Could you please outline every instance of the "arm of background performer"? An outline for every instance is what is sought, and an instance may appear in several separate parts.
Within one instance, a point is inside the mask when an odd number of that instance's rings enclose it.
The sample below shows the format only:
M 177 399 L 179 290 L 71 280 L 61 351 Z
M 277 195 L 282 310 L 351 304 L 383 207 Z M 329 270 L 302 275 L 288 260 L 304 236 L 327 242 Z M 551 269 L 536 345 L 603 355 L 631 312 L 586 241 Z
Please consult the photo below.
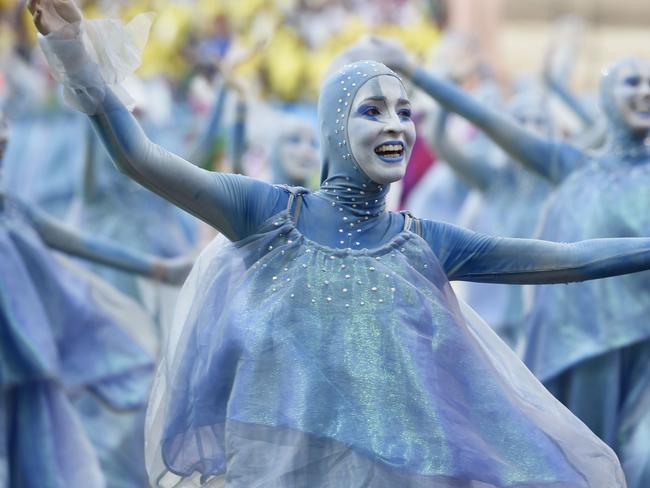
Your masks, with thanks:
M 486 190 L 494 176 L 494 170 L 490 167 L 489 163 L 479 158 L 471 157 L 463 152 L 462 148 L 452 142 L 448 136 L 447 131 L 447 123 L 449 116 L 449 112 L 441 107 L 437 117 L 434 133 L 434 148 L 442 160 L 448 164 L 459 176 L 462 179 L 470 185 L 480 190 Z
M 163 259 L 130 250 L 106 240 L 94 238 L 90 236 L 81 234 L 75 230 L 62 224 L 43 213 L 32 208 L 25 208 L 25 211 L 29 216 L 34 228 L 45 243 L 50 247 L 61 252 L 127 272 L 140 275 L 173 284 L 182 284 L 193 264 L 193 258 Z

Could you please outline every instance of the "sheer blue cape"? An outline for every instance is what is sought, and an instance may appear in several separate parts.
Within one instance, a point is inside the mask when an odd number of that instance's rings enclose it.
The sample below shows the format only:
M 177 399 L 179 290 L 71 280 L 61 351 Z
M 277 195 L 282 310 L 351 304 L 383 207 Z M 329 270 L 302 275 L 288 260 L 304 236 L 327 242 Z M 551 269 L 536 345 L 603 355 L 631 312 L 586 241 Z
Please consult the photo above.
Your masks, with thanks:
M 650 312 L 650 272 L 642 272 L 628 275 L 555 287 L 547 285 L 536 287 L 534 302 L 528 321 L 528 336 L 525 363 L 543 382 L 550 379 L 579 362 L 611 350 L 627 346 L 650 338 L 650 322 L 647 317 Z M 646 236 L 650 227 L 650 192 L 638 189 L 650 185 L 650 164 L 635 166 L 617 163 L 618 167 L 604 162 L 587 167 L 573 174 L 552 197 L 542 223 L 540 238 L 564 242 L 603 237 L 633 237 Z
M 430 486 L 557 487 L 624 486 L 616 456 L 560 404 L 541 385 L 494 333 L 468 309 L 461 309 L 438 262 L 427 243 L 409 230 L 401 233 L 379 248 L 362 250 L 333 249 L 308 240 L 295 227 L 286 211 L 267 221 L 256 234 L 238 243 L 215 242 L 203 253 L 184 288 L 165 358 L 160 366 L 148 411 L 148 467 L 153 485 L 172 479 L 199 477 L 203 481 L 225 476 L 226 486 Z
M 45 485 L 60 488 L 76 486 L 103 487 L 107 476 L 99 464 L 118 448 L 126 449 L 131 430 L 118 424 L 104 425 L 96 431 L 87 422 L 87 417 L 77 409 L 77 398 L 84 395 L 93 397 L 98 407 L 97 415 L 114 415 L 143 408 L 149 388 L 153 366 L 151 343 L 143 338 L 143 331 L 155 328 L 146 315 L 130 300 L 71 264 L 54 258 L 54 254 L 45 247 L 30 225 L 29 217 L 18 202 L 5 198 L 0 213 L 0 384 L 0 444 L 11 448 L 5 452 L 0 447 L 0 465 L 5 464 L 5 476 L 12 486 L 39 487 Z M 92 443 L 92 439 L 104 437 L 102 446 Z

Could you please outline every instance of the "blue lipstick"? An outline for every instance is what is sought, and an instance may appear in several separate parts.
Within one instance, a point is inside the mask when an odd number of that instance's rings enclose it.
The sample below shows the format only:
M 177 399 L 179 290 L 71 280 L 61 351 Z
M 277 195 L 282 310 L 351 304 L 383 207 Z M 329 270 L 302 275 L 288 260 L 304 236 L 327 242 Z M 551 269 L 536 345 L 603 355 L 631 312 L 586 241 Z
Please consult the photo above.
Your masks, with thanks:
M 401 163 L 404 159 L 404 143 L 401 141 L 386 141 L 380 145 L 375 148 L 375 152 L 378 157 L 384 162 L 389 163 Z M 399 150 L 390 152 L 386 151 L 380 152 L 379 149 L 385 146 L 398 146 Z

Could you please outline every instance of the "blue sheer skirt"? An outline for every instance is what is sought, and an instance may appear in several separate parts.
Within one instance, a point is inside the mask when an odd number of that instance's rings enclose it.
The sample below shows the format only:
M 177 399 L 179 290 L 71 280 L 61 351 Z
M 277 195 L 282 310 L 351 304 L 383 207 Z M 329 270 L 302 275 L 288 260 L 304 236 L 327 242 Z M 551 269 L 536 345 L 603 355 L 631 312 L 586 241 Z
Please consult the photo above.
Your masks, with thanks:
M 425 241 L 408 230 L 374 250 L 336 250 L 312 242 L 299 233 L 286 212 L 267 221 L 257 234 L 235 244 L 217 240 L 203 253 L 182 291 L 176 318 L 152 391 L 147 418 L 147 461 L 151 484 L 164 487 L 176 482 L 234 487 L 333 487 L 337 486 L 474 487 L 572 487 L 625 486 L 616 455 L 547 392 L 511 351 L 472 310 L 458 302 L 441 267 Z
M 2 390 L 0 398 L 0 475 L 7 479 L 10 486 L 41 487 L 103 487 L 110 476 L 100 463 L 104 454 L 91 440 L 110 433 L 128 440 L 133 432 L 118 425 L 103 425 L 102 432 L 93 432 L 94 424 L 88 423 L 77 405 L 78 398 L 85 395 L 92 396 L 98 405 L 98 415 L 121 412 L 126 417 L 143 410 L 150 384 L 156 347 L 153 322 L 137 305 L 108 285 L 66 260 L 61 260 L 44 246 L 17 204 L 7 199 L 5 208 L 0 215 L 0 383 Z

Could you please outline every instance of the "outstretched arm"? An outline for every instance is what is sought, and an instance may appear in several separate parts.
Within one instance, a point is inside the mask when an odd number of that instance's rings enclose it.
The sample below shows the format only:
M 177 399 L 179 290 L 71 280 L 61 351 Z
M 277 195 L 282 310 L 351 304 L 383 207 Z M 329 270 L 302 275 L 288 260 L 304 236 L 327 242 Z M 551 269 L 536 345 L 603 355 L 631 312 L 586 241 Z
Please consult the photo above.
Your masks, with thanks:
M 572 142 L 575 146 L 587 149 L 596 148 L 604 144 L 606 139 L 608 126 L 605 120 L 597 117 L 587 109 L 584 105 L 570 90 L 567 86 L 549 73 L 545 75 L 545 83 L 554 94 L 563 102 L 566 107 L 576 115 L 583 125 L 583 131 L 576 136 L 572 138 Z
M 91 59 L 84 46 L 80 23 L 67 20 L 73 16 L 68 12 L 76 8 L 72 0 L 34 0 L 29 4 L 36 24 L 41 33 L 49 37 L 51 51 L 58 50 L 57 61 L 63 68 L 70 83 L 68 88 L 80 97 L 80 105 L 90 110 L 92 122 L 119 170 L 139 183 L 213 226 L 231 240 L 239 240 L 251 234 L 282 205 L 280 200 L 287 197 L 282 191 L 264 183 L 243 176 L 209 172 L 173 154 L 151 141 L 144 133 L 136 120 L 102 78 L 98 65 Z M 61 28 L 55 31 L 52 26 Z
M 377 54 L 377 58 L 393 69 L 398 71 L 409 77 L 420 88 L 445 108 L 462 116 L 478 127 L 512 157 L 531 170 L 556 183 L 560 182 L 583 162 L 585 156 L 580 150 L 563 142 L 553 142 L 538 136 L 526 130 L 506 116 L 479 103 L 453 84 L 433 76 L 417 65 L 403 48 L 394 42 L 382 39 L 374 39 L 374 46 Z
M 75 230 L 62 224 L 36 209 L 25 207 L 25 213 L 29 216 L 34 228 L 42 239 L 48 246 L 61 252 L 124 271 L 130 273 L 137 274 L 157 280 L 173 284 L 182 284 L 191 269 L 193 262 L 193 258 L 163 259 L 130 250 L 106 240 L 99 239 L 81 234 Z
M 198 167 L 150 141 L 134 118 L 112 93 L 107 93 L 104 112 L 90 117 L 119 170 L 139 183 L 213 226 L 232 240 L 239 240 L 249 235 L 267 218 L 271 216 L 281 192 L 267 184 L 242 176 L 208 171 Z
M 596 279 L 642 271 L 650 269 L 650 238 L 622 238 L 594 239 L 573 243 L 560 243 L 529 239 L 501 238 L 477 233 L 449 224 L 425 221 L 423 225 L 423 236 L 437 256 L 450 280 L 512 284 L 542 284 L 575 282 Z
M 533 171 L 555 183 L 559 183 L 574 170 L 582 164 L 584 156 L 580 150 L 563 142 L 553 142 L 538 136 L 523 128 L 505 115 L 482 105 L 453 84 L 435 77 L 421 68 L 416 68 L 412 75 L 412 81 L 424 91 L 435 99 L 445 108 L 459 114 L 477 126 L 512 157 Z
M 595 125 L 596 121 L 594 114 L 590 113 L 577 97 L 571 92 L 568 86 L 570 78 L 576 67 L 578 52 L 584 43 L 585 24 L 579 19 L 569 16 L 562 17 L 556 21 L 551 33 L 550 41 L 545 56 L 542 70 L 544 82 L 551 92 L 553 92 L 564 105 L 577 116 L 586 130 Z
M 560 81 L 556 79 L 549 73 L 545 77 L 545 83 L 549 88 L 567 108 L 575 114 L 584 126 L 586 130 L 592 127 L 596 124 L 596 119 L 575 96 L 569 89 L 569 88 Z
M 494 176 L 494 170 L 490 168 L 489 163 L 483 159 L 469 156 L 459 147 L 451 141 L 447 134 L 447 124 L 449 113 L 446 109 L 442 108 L 438 112 L 434 132 L 434 143 L 435 149 L 439 156 L 466 182 L 470 185 L 480 190 L 486 190 Z
M 191 159 L 199 164 L 203 169 L 211 169 L 215 158 L 216 146 L 215 141 L 221 128 L 227 96 L 233 92 L 237 99 L 234 124 L 231 143 L 229 147 L 230 155 L 233 165 L 233 173 L 242 174 L 240 164 L 241 156 L 238 151 L 243 151 L 244 121 L 246 114 L 246 104 L 244 100 L 245 85 L 243 81 L 234 74 L 235 68 L 240 64 L 250 58 L 256 52 L 252 50 L 240 50 L 231 48 L 226 57 L 215 64 L 220 77 L 221 85 L 217 93 L 216 101 L 213 107 L 205 129 L 199 140 L 197 147 Z M 239 161 L 233 158 L 240 157 Z

